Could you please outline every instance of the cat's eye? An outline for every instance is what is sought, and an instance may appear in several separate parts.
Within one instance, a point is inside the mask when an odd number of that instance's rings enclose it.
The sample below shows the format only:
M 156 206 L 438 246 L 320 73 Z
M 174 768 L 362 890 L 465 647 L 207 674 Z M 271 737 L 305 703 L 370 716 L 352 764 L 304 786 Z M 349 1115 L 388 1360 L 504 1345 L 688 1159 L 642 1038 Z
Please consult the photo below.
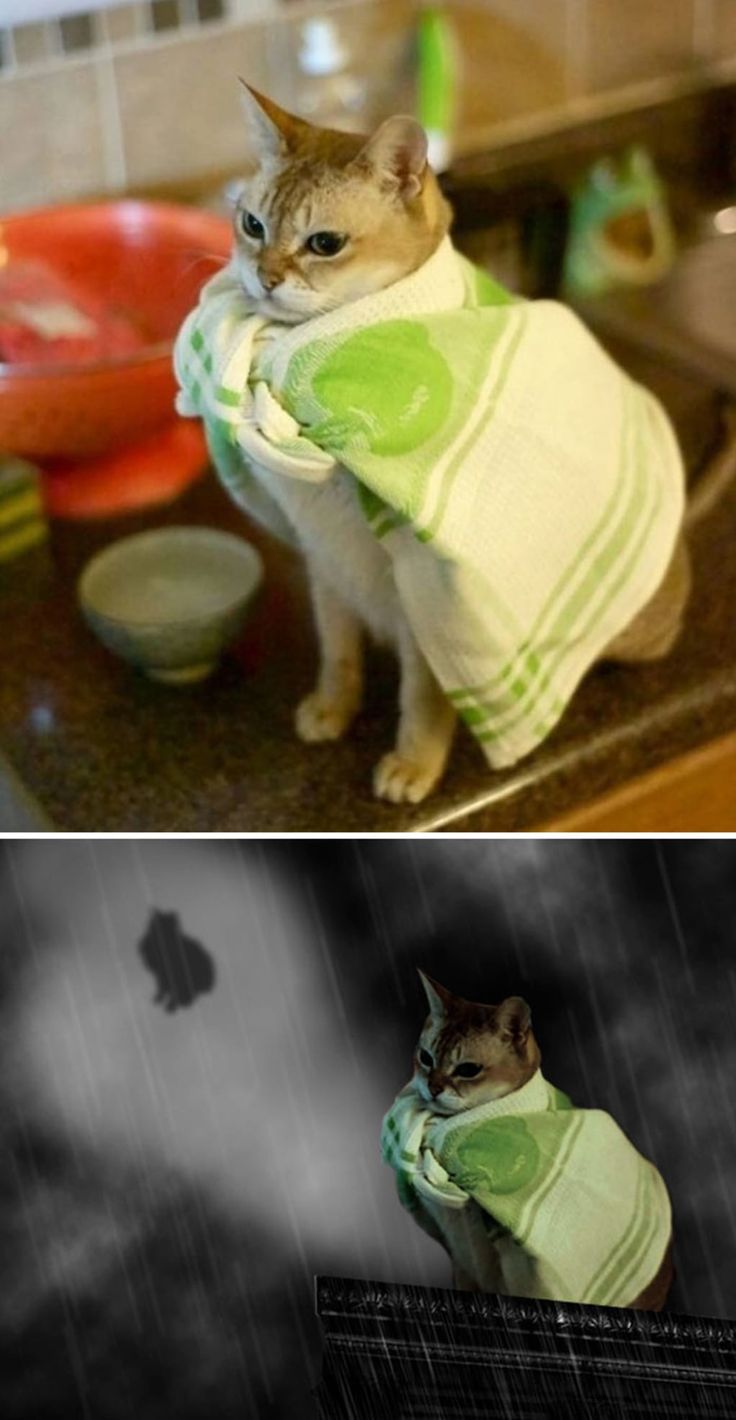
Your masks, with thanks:
M 466 1079 L 474 1078 L 482 1072 L 482 1066 L 478 1064 L 469 1062 L 463 1062 L 454 1068 L 453 1075 Z
M 330 257 L 337 255 L 345 246 L 347 242 L 347 236 L 336 232 L 325 231 L 315 233 L 307 239 L 306 246 L 308 250 L 319 256 Z
M 240 215 L 240 224 L 243 232 L 247 235 L 256 240 L 263 240 L 265 236 L 265 228 L 259 219 L 252 213 L 244 209 Z
M 421 1049 L 418 1051 L 420 1063 L 424 1066 L 429 1069 L 433 1067 L 433 1060 L 431 1055 L 425 1049 Z

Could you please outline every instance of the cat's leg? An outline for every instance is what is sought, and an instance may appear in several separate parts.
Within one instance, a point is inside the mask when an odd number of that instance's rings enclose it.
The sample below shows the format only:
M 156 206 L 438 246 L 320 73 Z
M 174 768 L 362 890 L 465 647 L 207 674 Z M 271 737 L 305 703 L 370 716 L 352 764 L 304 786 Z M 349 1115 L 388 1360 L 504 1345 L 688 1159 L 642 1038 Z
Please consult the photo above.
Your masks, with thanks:
M 346 731 L 359 707 L 362 694 L 362 632 L 359 620 L 312 565 L 308 563 L 311 591 L 320 648 L 320 667 L 316 689 L 301 701 L 296 711 L 295 722 L 297 733 L 306 743 L 337 739 Z
M 455 712 L 439 686 L 405 622 L 400 627 L 398 648 L 400 661 L 400 718 L 396 747 L 379 761 L 374 772 L 374 791 L 377 796 L 395 802 L 419 803 L 437 783 L 444 769 L 451 747 L 455 723 Z
M 663 1309 L 671 1286 L 675 1278 L 675 1273 L 672 1254 L 672 1239 L 670 1239 L 665 1255 L 656 1275 L 650 1284 L 631 1304 L 632 1308 L 653 1311 L 659 1311 Z

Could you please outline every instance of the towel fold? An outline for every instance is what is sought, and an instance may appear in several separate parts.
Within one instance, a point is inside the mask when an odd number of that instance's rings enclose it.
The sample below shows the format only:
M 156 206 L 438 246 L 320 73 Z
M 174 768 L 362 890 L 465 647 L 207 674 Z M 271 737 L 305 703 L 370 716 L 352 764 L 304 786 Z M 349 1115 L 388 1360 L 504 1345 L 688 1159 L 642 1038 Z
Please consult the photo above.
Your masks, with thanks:
M 492 767 L 508 766 L 536 747 L 557 723 L 582 676 L 654 594 L 670 561 L 685 505 L 682 462 L 671 427 L 657 400 L 616 366 L 574 314 L 560 303 L 517 301 L 457 253 L 447 238 L 424 266 L 392 286 L 296 326 L 270 324 L 254 312 L 232 268 L 212 279 L 179 333 L 175 354 L 180 413 L 203 416 L 220 473 L 235 498 L 262 520 L 269 479 L 284 477 L 323 483 L 343 468 L 354 476 L 367 522 L 390 556 L 399 596 L 413 633 L 440 684 L 478 739 Z
M 497 1100 L 443 1119 L 431 1113 L 410 1085 L 402 1091 L 383 1120 L 382 1156 L 396 1172 L 399 1197 L 410 1212 L 424 1203 L 436 1221 L 444 1209 L 462 1210 L 474 1201 L 502 1235 L 535 1261 L 535 1295 L 601 1305 L 628 1306 L 646 1289 L 660 1267 L 672 1233 L 671 1209 L 666 1187 L 655 1166 L 643 1157 L 607 1112 L 577 1108 L 538 1071 L 522 1089 Z

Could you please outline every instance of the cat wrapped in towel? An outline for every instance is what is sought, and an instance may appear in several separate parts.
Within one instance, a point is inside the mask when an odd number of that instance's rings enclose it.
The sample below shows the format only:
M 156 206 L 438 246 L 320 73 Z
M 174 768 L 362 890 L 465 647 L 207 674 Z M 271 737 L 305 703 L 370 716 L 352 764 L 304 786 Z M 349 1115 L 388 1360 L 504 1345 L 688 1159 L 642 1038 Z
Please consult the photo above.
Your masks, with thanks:
M 602 656 L 640 662 L 666 654 L 678 635 L 690 585 L 682 460 L 669 421 L 656 399 L 618 368 L 574 314 L 559 302 L 517 300 L 457 252 L 449 236 L 451 211 L 427 162 L 427 137 L 414 119 L 395 116 L 368 138 L 315 128 L 244 86 L 253 155 L 235 210 L 233 258 L 206 286 L 178 336 L 175 353 L 180 413 L 203 418 L 214 464 L 235 501 L 273 532 L 301 548 L 306 560 L 320 645 L 318 684 L 296 709 L 296 731 L 305 742 L 333 741 L 346 731 L 361 705 L 363 633 L 395 648 L 400 662 L 400 711 L 396 744 L 375 767 L 374 793 L 393 802 L 420 802 L 444 771 L 458 714 L 467 723 L 492 768 L 507 767 L 534 750 L 558 722 L 583 675 Z
M 396 1172 L 399 1198 L 418 1224 L 445 1248 L 452 1261 L 454 1285 L 460 1289 L 649 1310 L 661 1310 L 673 1278 L 671 1207 L 666 1187 L 655 1166 L 640 1154 L 608 1113 L 595 1109 L 580 1109 L 544 1078 L 526 1002 L 514 996 L 495 1006 L 464 1001 L 420 972 L 430 1008 L 416 1048 L 413 1076 L 383 1119 L 382 1157 Z

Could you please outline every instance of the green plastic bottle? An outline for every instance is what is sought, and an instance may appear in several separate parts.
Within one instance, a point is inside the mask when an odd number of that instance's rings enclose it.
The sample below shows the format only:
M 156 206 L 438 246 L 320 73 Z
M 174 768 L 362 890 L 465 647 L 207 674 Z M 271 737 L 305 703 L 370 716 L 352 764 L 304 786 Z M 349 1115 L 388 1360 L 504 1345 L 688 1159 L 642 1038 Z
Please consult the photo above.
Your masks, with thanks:
M 459 49 L 456 32 L 449 14 L 441 7 L 429 6 L 421 10 L 418 21 L 417 117 L 427 132 L 429 143 L 429 162 L 434 169 L 441 172 L 449 166 L 452 152 L 452 136 L 455 124 L 459 63 Z

